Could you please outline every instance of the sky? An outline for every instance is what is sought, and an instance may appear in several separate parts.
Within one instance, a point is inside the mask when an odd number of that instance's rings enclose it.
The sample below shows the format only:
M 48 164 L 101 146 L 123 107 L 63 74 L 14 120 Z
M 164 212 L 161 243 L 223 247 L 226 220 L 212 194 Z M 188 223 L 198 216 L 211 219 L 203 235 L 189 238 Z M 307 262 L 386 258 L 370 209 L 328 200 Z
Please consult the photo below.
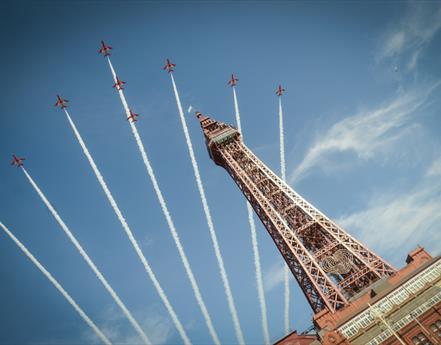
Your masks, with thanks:
M 46 267 L 112 342 L 119 344 L 140 344 L 138 335 L 62 231 L 21 171 L 9 165 L 12 153 L 25 157 L 28 171 L 139 323 L 154 344 L 182 344 L 180 337 L 96 179 L 62 111 L 54 107 L 56 93 L 69 100 L 69 112 L 193 344 L 209 344 L 211 339 L 124 114 L 107 62 L 97 53 L 101 39 L 112 45 L 112 62 L 120 78 L 126 82 L 125 93 L 131 109 L 140 114 L 137 126 L 215 328 L 223 344 L 237 343 L 229 310 L 179 118 L 170 78 L 162 68 L 167 57 L 176 63 L 175 80 L 185 110 L 190 106 L 221 121 L 235 124 L 232 90 L 226 83 L 233 72 L 238 75 L 237 93 L 246 145 L 274 171 L 280 174 L 277 85 L 282 84 L 286 90 L 283 101 L 288 182 L 297 192 L 396 267 L 402 267 L 407 254 L 419 244 L 435 256 L 441 252 L 441 96 L 441 2 L 355 2 L 215 1 L 86 2 L 4 1 L 0 3 L 2 88 L 0 99 L 0 219 Z M 0 344 L 100 344 L 96 335 L 4 232 L 0 232 Z M 227 173 L 210 160 L 194 113 L 185 114 L 246 344 L 261 344 L 263 340 L 249 228 L 245 200 Z M 256 218 L 271 341 L 284 337 L 283 314 L 283 262 L 269 235 Z M 310 326 L 312 312 L 295 281 L 291 278 L 290 329 L 302 331 Z

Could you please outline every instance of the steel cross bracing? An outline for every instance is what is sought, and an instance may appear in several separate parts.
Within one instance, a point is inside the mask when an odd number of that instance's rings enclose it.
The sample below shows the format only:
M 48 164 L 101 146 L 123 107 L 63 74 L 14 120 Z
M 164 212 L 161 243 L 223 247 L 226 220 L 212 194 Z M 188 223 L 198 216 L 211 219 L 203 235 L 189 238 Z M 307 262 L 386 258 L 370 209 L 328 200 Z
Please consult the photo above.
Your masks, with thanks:
M 233 127 L 198 114 L 204 132 L 210 156 L 217 164 L 223 166 L 229 173 L 250 203 L 273 239 L 306 296 L 315 313 L 327 307 L 332 313 L 349 303 L 348 299 L 380 278 L 395 273 L 394 268 L 347 233 L 295 192 L 282 180 L 267 167 L 243 144 L 239 132 Z M 322 260 L 331 258 L 339 250 L 344 250 L 350 253 L 351 259 L 348 272 L 336 273 L 327 273 L 322 266 Z

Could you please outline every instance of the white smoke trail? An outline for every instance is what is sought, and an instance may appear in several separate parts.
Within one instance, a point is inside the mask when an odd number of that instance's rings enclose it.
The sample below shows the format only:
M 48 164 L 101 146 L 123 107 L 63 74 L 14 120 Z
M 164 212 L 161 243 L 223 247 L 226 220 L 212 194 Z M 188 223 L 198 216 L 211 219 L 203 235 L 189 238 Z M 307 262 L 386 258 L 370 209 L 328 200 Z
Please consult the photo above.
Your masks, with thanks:
M 256 281 L 257 288 L 260 307 L 261 313 L 262 327 L 264 338 L 265 344 L 270 344 L 270 339 L 268 326 L 267 313 L 266 303 L 263 284 L 259 251 L 258 246 L 256 228 L 253 215 L 253 210 L 251 204 L 247 202 L 248 219 L 250 227 L 252 244 L 254 260 Z M 239 109 L 235 87 L 233 85 L 233 95 L 237 127 L 243 138 L 243 133 L 241 129 L 241 121 Z
M 289 322 L 289 309 L 290 293 L 289 282 L 290 272 L 289 268 L 286 263 L 284 266 L 284 291 L 285 305 L 284 309 L 285 329 L 285 334 L 288 334 L 290 329 Z
M 132 131 L 134 137 L 146 168 L 151 180 L 158 199 L 171 233 L 176 245 L 192 287 L 197 301 L 200 307 L 212 337 L 215 344 L 221 344 L 215 331 L 211 320 L 197 284 L 177 232 L 158 183 L 144 146 L 135 125 L 133 121 L 129 121 Z M 173 309 L 164 295 L 163 301 L 164 301 L 178 331 L 186 344 L 190 344 L 190 341 L 187 336 L 183 327 Z M 130 112 L 123 90 L 119 89 L 118 92 L 126 114 L 129 116 Z M 113 77 L 116 83 L 116 73 L 108 56 L 108 61 Z
M 69 122 L 74 132 L 76 137 L 80 144 L 106 196 L 129 239 L 149 276 L 153 283 L 161 299 L 165 305 L 183 339 L 185 344 L 190 345 L 191 343 L 184 331 L 183 327 L 179 321 L 174 310 L 169 302 L 167 297 L 148 262 L 141 250 L 131 230 L 110 191 L 100 171 L 96 165 L 93 159 L 69 114 L 66 109 L 64 109 Z
M 138 323 L 113 289 L 88 255 L 54 208 L 23 166 L 22 165 L 22 170 L 32 186 L 40 197 L 53 216 L 64 232 L 79 252 L 80 254 L 89 266 L 117 304 L 121 309 L 146 345 L 151 345 L 151 342 Z
M 242 136 L 243 138 L 243 134 L 241 128 L 241 121 L 240 114 L 239 110 L 237 97 L 235 88 L 233 85 L 232 90 L 233 88 L 233 96 L 235 111 L 236 121 L 238 128 L 238 129 Z
M 281 172 L 281 176 L 282 180 L 286 181 L 286 175 L 285 154 L 284 135 L 283 116 L 282 103 L 281 96 L 279 96 L 279 121 L 280 141 L 280 152 Z
M 59 283 L 32 254 L 9 230 L 1 221 L 0 226 L 5 232 L 16 244 L 23 252 L 34 264 L 46 277 L 64 297 L 69 303 L 78 313 L 83 320 L 90 326 L 97 336 L 101 339 L 104 344 L 109 345 L 113 345 L 110 341 L 100 330 L 95 324 L 88 316 L 79 306 L 75 301 L 65 290 Z
M 176 100 L 181 121 L 189 152 L 197 184 L 208 226 L 219 267 L 230 311 L 235 329 L 237 339 L 240 345 L 244 345 L 245 343 L 234 301 L 225 267 L 212 220 L 202 181 L 200 175 L 198 166 L 195 157 L 192 145 L 180 99 L 173 75 L 173 73 L 170 73 L 171 79 Z
M 268 345 L 270 344 L 270 339 L 268 326 L 267 313 L 266 302 L 264 292 L 259 252 L 257 238 L 256 228 L 253 216 L 253 210 L 251 205 L 247 202 L 248 219 L 250 224 L 252 245 L 254 258 L 256 280 L 259 300 L 260 305 L 262 322 L 262 326 L 265 344 Z
M 290 271 L 287 264 L 285 264 L 284 267 L 284 314 L 285 334 L 288 334 L 290 329 L 289 320 L 290 291 L 289 284 Z M 280 143 L 280 151 L 281 173 L 281 177 L 283 181 L 286 181 L 286 175 L 285 154 L 284 135 L 283 116 L 282 103 L 281 96 L 279 96 L 279 121 Z
M 220 269 L 221 276 L 224 284 L 225 291 L 235 327 L 236 334 L 239 344 L 245 344 L 236 309 L 227 274 L 224 265 L 213 223 L 204 190 L 193 148 L 181 104 L 175 81 L 172 73 L 170 73 L 179 113 L 191 160 L 197 184 L 207 221 L 216 256 Z

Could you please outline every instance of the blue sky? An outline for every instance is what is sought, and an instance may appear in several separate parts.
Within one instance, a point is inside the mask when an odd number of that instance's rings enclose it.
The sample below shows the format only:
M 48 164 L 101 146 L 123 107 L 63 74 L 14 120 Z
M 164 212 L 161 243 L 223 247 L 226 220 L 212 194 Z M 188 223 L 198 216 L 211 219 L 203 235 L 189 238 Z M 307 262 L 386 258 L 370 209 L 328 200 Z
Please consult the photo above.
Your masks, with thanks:
M 441 188 L 441 84 L 441 7 L 439 2 L 350 3 L 254 2 L 151 2 L 1 2 L 0 9 L 2 28 L 0 32 L 2 77 L 0 141 L 0 220 L 35 254 L 115 344 L 140 342 L 133 329 L 57 225 L 21 172 L 8 166 L 12 152 L 25 157 L 27 169 L 151 338 L 158 344 L 181 344 L 180 338 L 96 180 L 62 112 L 52 107 L 57 93 L 70 100 L 69 111 L 193 343 L 206 344 L 211 340 L 132 136 L 105 60 L 97 54 L 101 38 L 113 47 L 112 61 L 121 79 L 127 82 L 126 97 L 132 109 L 141 114 L 137 125 L 221 342 L 232 345 L 236 340 L 168 75 L 161 69 L 167 57 L 177 64 L 175 76 L 185 110 L 189 105 L 220 120 L 235 123 L 231 89 L 225 84 L 232 72 L 240 78 L 237 89 L 246 144 L 274 171 L 279 172 L 278 132 L 276 87 L 280 82 L 287 90 L 283 99 L 285 122 L 288 181 L 300 194 L 393 264 L 401 268 L 407 253 L 420 243 L 433 254 L 440 254 Z M 0 235 L 0 344 L 80 344 L 99 343 L 91 330 L 4 233 Z M 245 201 L 226 172 L 209 159 L 198 124 L 190 113 L 187 120 L 246 342 L 252 345 L 263 342 Z M 258 223 L 258 235 L 264 278 L 271 340 L 283 337 L 282 259 L 264 228 Z M 292 280 L 291 327 L 302 331 L 310 325 L 311 310 Z

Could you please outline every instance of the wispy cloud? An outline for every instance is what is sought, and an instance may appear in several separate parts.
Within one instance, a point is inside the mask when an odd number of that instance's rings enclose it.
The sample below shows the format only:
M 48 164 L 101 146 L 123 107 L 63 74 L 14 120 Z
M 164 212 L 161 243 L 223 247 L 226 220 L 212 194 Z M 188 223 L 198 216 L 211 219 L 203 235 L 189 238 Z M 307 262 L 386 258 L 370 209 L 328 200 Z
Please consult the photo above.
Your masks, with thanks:
M 441 156 L 434 160 L 429 168 L 426 173 L 426 176 L 436 176 L 441 175 Z
M 377 62 L 382 62 L 391 59 L 402 59 L 407 69 L 411 71 L 417 67 L 418 61 L 425 49 L 430 43 L 441 27 L 441 4 L 438 2 L 421 2 L 413 1 L 408 4 L 407 11 L 397 24 L 393 25 L 383 36 L 380 40 L 379 46 L 376 58 Z
M 97 319 L 101 320 L 100 326 L 103 331 L 114 344 L 123 345 L 131 345 L 142 344 L 140 337 L 129 327 L 122 313 L 116 308 L 110 307 Z M 137 317 L 141 326 L 153 344 L 158 345 L 167 343 L 173 334 L 174 328 L 169 318 L 163 316 L 156 312 L 149 312 Z M 93 344 L 99 343 L 98 338 L 88 330 L 84 334 L 84 343 Z
M 410 190 L 395 190 L 383 191 L 378 195 L 372 197 L 366 209 L 342 217 L 336 222 L 356 235 L 361 241 L 383 253 L 393 253 L 395 249 L 404 248 L 408 245 L 414 246 L 418 243 L 423 244 L 434 254 L 438 254 L 440 250 L 441 234 L 439 227 L 441 220 L 441 180 L 426 173 L 421 178 L 419 182 Z M 436 164 L 432 164 L 427 171 L 431 171 Z M 397 251 L 401 260 L 403 252 Z
M 284 280 L 284 268 L 285 264 L 284 261 L 281 261 L 277 263 L 272 265 L 269 269 L 264 272 L 264 288 L 266 292 L 268 292 L 272 290 L 278 286 L 281 285 Z
M 154 241 L 152 237 L 148 234 L 142 237 L 140 241 L 140 245 L 144 248 L 152 247 L 154 245 Z
M 423 89 L 401 93 L 394 99 L 388 103 L 375 109 L 361 112 L 353 116 L 347 117 L 331 126 L 327 132 L 320 134 L 307 151 L 303 159 L 289 176 L 289 182 L 291 183 L 305 177 L 313 168 L 319 168 L 324 171 L 328 171 L 340 168 L 343 161 L 334 159 L 336 153 L 350 152 L 355 154 L 360 160 L 367 160 L 375 157 L 379 153 L 387 153 L 402 138 L 418 128 L 411 120 L 411 115 L 425 104 L 433 91 L 441 82 L 437 82 L 431 86 Z

